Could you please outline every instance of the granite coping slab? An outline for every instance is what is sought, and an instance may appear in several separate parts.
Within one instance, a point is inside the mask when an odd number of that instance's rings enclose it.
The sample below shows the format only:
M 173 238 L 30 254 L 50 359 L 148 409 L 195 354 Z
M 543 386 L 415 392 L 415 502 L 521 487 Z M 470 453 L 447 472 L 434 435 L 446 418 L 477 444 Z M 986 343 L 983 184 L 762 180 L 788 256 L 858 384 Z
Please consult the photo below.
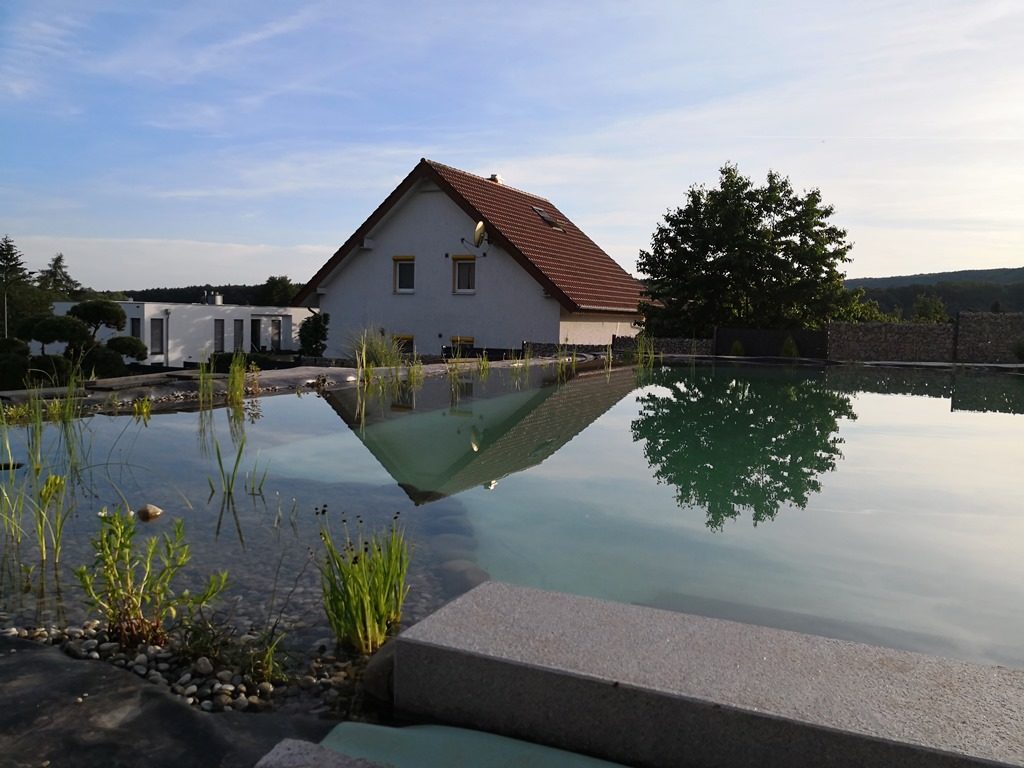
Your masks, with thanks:
M 395 642 L 394 703 L 401 710 L 637 765 L 795 765 L 799 764 L 856 765 L 1024 765 L 1024 670 L 980 665 L 768 628 L 489 582 L 464 595 L 403 633 Z

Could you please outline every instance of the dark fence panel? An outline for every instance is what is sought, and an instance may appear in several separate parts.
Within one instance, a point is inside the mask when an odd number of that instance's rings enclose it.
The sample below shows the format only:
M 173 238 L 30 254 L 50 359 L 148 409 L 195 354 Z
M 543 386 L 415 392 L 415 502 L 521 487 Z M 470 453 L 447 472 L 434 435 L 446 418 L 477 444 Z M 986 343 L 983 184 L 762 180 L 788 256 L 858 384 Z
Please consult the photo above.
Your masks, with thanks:
M 714 355 L 732 355 L 737 353 L 736 342 L 742 347 L 741 355 L 751 357 L 783 357 L 787 338 L 792 338 L 796 348 L 796 357 L 826 359 L 828 347 L 828 333 L 823 330 L 795 329 L 786 330 L 774 329 L 757 329 L 717 328 L 715 336 Z

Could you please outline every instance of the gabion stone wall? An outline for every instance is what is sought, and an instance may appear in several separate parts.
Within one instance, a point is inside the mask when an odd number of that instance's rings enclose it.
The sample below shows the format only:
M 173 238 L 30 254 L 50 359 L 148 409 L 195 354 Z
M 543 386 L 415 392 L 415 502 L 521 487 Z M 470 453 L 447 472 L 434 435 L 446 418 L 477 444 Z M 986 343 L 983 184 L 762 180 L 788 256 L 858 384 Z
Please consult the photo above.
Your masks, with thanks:
M 709 356 L 713 354 L 713 339 L 695 339 L 678 337 L 680 338 L 653 338 L 655 353 L 670 355 L 688 355 L 692 354 L 704 356 Z M 635 349 L 635 337 L 623 337 L 615 336 L 613 343 L 613 348 L 616 353 L 625 354 L 632 353 Z
M 954 327 L 952 323 L 936 324 L 910 323 L 831 323 L 828 328 L 828 359 L 840 361 L 869 361 L 940 362 L 951 363 L 954 359 Z
M 956 351 L 956 363 L 1020 363 L 1013 350 L 1014 343 L 1024 343 L 1024 313 L 1000 313 L 960 312 L 958 320 L 959 324 Z

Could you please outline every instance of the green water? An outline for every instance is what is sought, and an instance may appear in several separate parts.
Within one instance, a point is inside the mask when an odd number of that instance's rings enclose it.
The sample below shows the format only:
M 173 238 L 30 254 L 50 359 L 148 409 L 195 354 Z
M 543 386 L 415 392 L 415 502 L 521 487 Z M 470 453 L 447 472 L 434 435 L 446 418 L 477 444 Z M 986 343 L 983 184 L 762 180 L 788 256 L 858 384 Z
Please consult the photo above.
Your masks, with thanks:
M 326 633 L 317 609 L 315 569 L 309 566 L 322 519 L 383 527 L 397 511 L 413 542 L 413 621 L 467 587 L 451 574 L 473 564 L 498 580 L 1024 668 L 1024 439 L 1024 377 L 858 368 L 807 369 L 718 366 L 585 375 L 560 384 L 553 368 L 517 378 L 497 369 L 484 382 L 467 372 L 454 387 L 446 378 L 364 399 L 349 389 L 325 397 L 266 397 L 242 427 L 246 436 L 234 505 L 209 492 L 208 479 L 217 476 L 212 440 L 233 460 L 232 426 L 223 410 L 205 419 L 194 413 L 159 414 L 146 427 L 122 416 L 87 419 L 91 489 L 68 528 L 68 565 L 84 562 L 98 507 L 127 498 L 132 504 L 157 503 L 187 522 L 197 572 L 227 566 L 235 586 L 235 612 L 246 619 L 294 588 L 292 617 L 313 635 Z M 24 595 L 5 593 L 0 572 L 0 612 L 17 615 L 33 608 Z M 244 474 L 267 471 L 262 497 L 243 492 Z

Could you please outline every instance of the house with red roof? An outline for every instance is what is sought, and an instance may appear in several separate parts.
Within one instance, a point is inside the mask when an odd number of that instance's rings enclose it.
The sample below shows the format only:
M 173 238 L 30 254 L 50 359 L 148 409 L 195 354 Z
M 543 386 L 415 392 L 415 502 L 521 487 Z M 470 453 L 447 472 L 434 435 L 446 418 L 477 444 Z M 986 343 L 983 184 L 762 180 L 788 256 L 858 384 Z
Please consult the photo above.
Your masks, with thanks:
M 635 335 L 642 286 L 547 199 L 508 186 L 496 175 L 486 178 L 423 159 L 296 295 L 293 305 L 317 308 L 330 315 L 327 356 L 344 357 L 350 353 L 352 339 L 367 328 L 398 339 L 423 354 L 438 354 L 444 346 L 518 350 L 522 343 L 606 344 L 614 336 Z

